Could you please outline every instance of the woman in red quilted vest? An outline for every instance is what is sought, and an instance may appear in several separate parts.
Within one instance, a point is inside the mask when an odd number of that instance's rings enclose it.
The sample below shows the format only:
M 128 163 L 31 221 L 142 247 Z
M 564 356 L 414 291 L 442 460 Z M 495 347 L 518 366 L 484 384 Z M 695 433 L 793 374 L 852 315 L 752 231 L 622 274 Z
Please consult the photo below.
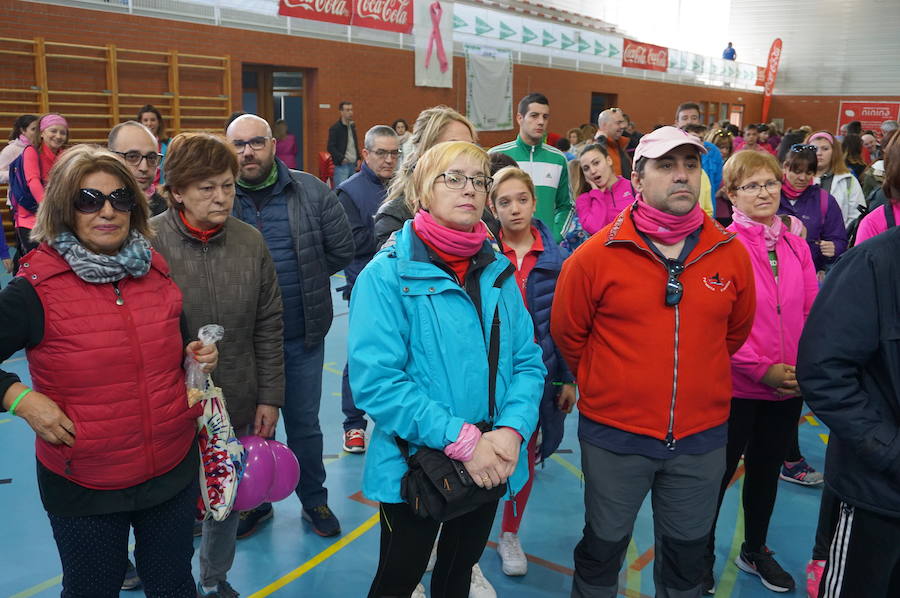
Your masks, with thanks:
M 62 597 L 117 597 L 126 571 L 129 527 L 135 528 L 137 567 L 149 596 L 194 598 L 196 592 L 191 572 L 192 532 L 198 488 L 197 409 L 188 407 L 182 363 L 185 354 L 192 355 L 209 371 L 219 358 L 215 347 L 204 348 L 198 341 L 186 345 L 182 328 L 182 294 L 169 275 L 167 263 L 149 245 L 148 207 L 144 194 L 124 164 L 112 154 L 94 146 L 78 146 L 62 155 L 52 170 L 31 238 L 41 245 L 23 257 L 18 277 L 0 292 L 0 362 L 22 348 L 26 349 L 32 387 L 24 385 L 14 374 L 0 371 L 0 396 L 3 410 L 23 419 L 36 432 L 37 474 L 42 502 L 49 516 L 63 568 Z

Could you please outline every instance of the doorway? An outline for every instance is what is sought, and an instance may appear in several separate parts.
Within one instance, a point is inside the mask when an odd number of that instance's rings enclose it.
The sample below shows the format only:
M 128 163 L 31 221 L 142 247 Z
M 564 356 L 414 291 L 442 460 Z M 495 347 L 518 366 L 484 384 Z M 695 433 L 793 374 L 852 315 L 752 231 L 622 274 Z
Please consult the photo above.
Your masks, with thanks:
M 617 94 L 598 93 L 593 92 L 591 96 L 591 101 L 590 118 L 589 123 L 595 126 L 597 125 L 597 120 L 600 113 L 609 108 L 617 107 Z
M 295 157 L 297 168 L 303 169 L 306 121 L 305 106 L 305 84 L 308 78 L 303 70 L 267 65 L 244 65 L 242 75 L 243 87 L 242 92 L 243 110 L 258 115 L 274 126 L 276 121 L 283 119 L 287 126 L 287 132 L 295 138 Z

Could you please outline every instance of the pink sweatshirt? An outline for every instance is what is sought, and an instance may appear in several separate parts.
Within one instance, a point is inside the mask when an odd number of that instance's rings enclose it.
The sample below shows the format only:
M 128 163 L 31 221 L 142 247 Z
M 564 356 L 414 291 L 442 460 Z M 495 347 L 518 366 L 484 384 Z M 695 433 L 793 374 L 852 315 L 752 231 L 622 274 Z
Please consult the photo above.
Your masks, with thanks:
M 734 396 L 740 398 L 771 400 L 783 400 L 773 388 L 760 382 L 770 366 L 779 363 L 796 365 L 800 335 L 818 290 L 816 272 L 807 241 L 786 231 L 776 244 L 778 279 L 774 276 L 765 242 L 764 231 L 761 226 L 746 227 L 734 222 L 726 230 L 735 232 L 749 253 L 754 273 L 756 292 L 756 311 L 752 329 L 746 342 L 731 358 L 731 366 Z
M 40 146 L 40 157 L 32 145 L 24 149 L 23 168 L 27 184 L 38 205 L 43 201 L 44 188 L 48 180 L 50 170 L 61 152 L 55 155 L 45 143 Z M 29 229 L 34 227 L 37 215 L 24 209 L 18 209 L 16 216 L 16 226 Z
M 856 244 L 857 245 L 870 238 L 887 231 L 887 223 L 884 210 L 885 206 L 881 205 L 865 216 L 860 223 L 857 231 Z M 894 216 L 895 223 L 900 223 L 900 202 L 890 201 Z
M 594 189 L 579 196 L 576 201 L 576 212 L 583 229 L 590 235 L 594 234 L 612 221 L 621 211 L 634 202 L 634 198 L 630 181 L 619 176 L 609 191 Z

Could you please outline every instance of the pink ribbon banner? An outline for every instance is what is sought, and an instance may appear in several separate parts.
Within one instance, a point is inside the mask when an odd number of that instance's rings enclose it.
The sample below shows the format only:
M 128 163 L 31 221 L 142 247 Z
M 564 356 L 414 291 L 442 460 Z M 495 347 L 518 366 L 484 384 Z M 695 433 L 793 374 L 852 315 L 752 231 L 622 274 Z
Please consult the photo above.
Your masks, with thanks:
M 437 58 L 442 73 L 446 73 L 449 67 L 449 62 L 444 47 L 440 28 L 440 24 L 443 13 L 443 9 L 439 1 L 434 1 L 429 8 L 432 24 L 432 28 L 424 61 L 424 65 L 426 69 L 429 67 L 433 49 L 436 50 Z

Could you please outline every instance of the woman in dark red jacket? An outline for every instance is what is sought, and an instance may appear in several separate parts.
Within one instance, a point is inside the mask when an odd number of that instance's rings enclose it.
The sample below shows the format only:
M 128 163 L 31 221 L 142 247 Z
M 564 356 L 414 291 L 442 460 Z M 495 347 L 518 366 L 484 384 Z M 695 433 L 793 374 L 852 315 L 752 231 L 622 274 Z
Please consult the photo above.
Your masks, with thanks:
M 184 353 L 192 355 L 210 371 L 219 357 L 215 347 L 203 348 L 198 341 L 185 346 L 181 326 L 182 296 L 161 256 L 151 249 L 146 237 L 149 233 L 147 199 L 126 167 L 113 154 L 95 147 L 78 146 L 61 157 L 52 171 L 31 237 L 41 245 L 22 259 L 19 276 L 0 293 L 0 361 L 25 347 L 33 388 L 23 385 L 15 375 L 0 371 L 0 394 L 3 409 L 22 418 L 35 430 L 38 480 L 43 505 L 48 513 L 63 567 L 63 596 L 117 597 L 126 571 L 129 528 L 135 527 L 137 565 L 149 596 L 195 597 L 195 588 L 191 574 L 192 530 L 197 492 L 198 453 L 195 438 L 197 410 L 188 407 L 182 364 Z

